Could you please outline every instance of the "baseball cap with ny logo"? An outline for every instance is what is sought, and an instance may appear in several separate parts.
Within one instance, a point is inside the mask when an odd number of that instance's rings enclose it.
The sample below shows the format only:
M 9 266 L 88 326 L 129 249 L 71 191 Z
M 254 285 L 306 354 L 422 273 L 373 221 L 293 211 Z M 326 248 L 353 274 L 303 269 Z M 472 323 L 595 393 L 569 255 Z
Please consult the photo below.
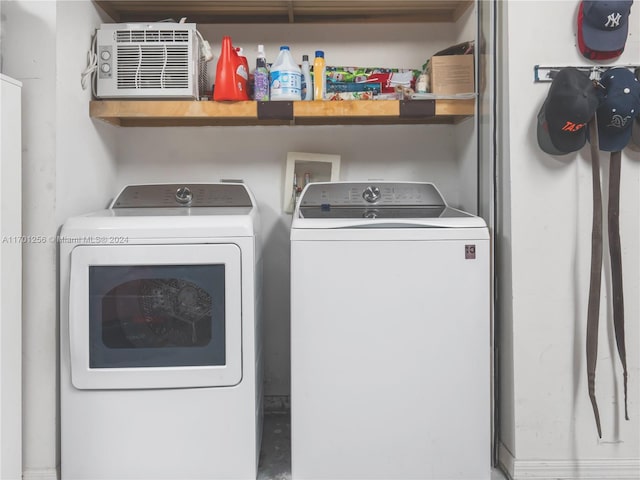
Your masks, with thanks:
M 633 0 L 597 0 L 593 1 L 583 0 L 580 6 L 578 20 L 578 27 L 579 39 L 587 49 L 598 52 L 615 52 L 616 56 L 622 53 L 627 39 L 629 28 L 629 17 Z M 586 54 L 582 47 L 581 51 Z

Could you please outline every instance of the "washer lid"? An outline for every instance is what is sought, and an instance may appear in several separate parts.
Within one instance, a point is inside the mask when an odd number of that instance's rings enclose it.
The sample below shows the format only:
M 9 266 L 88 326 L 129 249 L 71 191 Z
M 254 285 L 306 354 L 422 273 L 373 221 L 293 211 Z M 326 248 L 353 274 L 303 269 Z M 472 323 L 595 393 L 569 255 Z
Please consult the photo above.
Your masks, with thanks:
M 308 184 L 302 193 L 294 214 L 292 228 L 396 228 L 429 227 L 455 228 L 466 227 L 486 227 L 485 222 L 480 218 L 466 212 L 449 207 L 441 194 L 433 183 L 421 182 L 328 182 Z

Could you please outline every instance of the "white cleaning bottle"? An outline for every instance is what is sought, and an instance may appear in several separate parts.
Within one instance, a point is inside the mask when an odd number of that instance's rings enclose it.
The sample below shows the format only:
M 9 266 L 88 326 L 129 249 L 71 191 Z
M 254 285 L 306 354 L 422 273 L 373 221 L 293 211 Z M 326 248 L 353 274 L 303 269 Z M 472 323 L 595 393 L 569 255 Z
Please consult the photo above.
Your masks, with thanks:
M 309 60 L 308 55 L 303 55 L 301 69 L 302 73 L 301 96 L 302 100 L 313 100 L 313 85 L 311 79 Z
M 301 69 L 294 61 L 288 46 L 281 46 L 278 56 L 272 66 L 270 72 L 270 99 L 273 101 L 292 101 L 301 100 Z

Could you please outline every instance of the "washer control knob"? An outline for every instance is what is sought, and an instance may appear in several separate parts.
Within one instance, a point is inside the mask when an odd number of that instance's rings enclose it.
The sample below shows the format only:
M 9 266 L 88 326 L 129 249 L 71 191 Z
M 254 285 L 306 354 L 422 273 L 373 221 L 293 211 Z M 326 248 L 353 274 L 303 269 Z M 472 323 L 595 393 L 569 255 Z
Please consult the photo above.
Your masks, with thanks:
M 373 203 L 380 199 L 381 195 L 381 191 L 380 191 L 379 187 L 371 185 L 373 186 L 370 186 L 366 187 L 362 194 L 363 199 L 367 202 L 369 203 Z
M 188 187 L 181 187 L 177 189 L 175 194 L 175 198 L 178 203 L 184 205 L 190 205 L 193 199 L 193 195 L 191 191 Z

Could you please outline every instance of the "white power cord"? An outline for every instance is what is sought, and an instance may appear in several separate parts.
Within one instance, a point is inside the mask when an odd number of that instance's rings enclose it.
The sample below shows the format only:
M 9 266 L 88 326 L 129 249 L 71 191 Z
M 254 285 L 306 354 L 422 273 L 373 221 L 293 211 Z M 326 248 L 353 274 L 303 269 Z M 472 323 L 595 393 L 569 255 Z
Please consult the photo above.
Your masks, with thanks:
M 201 41 L 200 46 L 200 53 L 202 57 L 204 57 L 205 61 L 209 61 L 213 59 L 213 54 L 209 42 L 204 39 L 200 32 L 196 28 L 196 33 Z M 187 17 L 181 17 L 178 23 L 183 24 L 187 22 Z
M 202 56 L 204 57 L 205 61 L 210 61 L 213 59 L 214 55 L 213 55 L 211 47 L 208 41 L 204 39 L 200 32 L 196 29 L 196 32 L 201 42 L 200 51 Z
M 96 42 L 97 32 L 93 36 L 91 48 L 87 53 L 87 64 L 86 68 L 82 71 L 81 76 L 81 83 L 83 90 L 86 90 L 88 81 L 91 81 L 92 77 L 94 77 L 98 67 L 98 57 L 96 51 Z M 92 87 L 92 91 L 95 97 L 95 92 L 93 86 L 93 82 L 91 82 Z

